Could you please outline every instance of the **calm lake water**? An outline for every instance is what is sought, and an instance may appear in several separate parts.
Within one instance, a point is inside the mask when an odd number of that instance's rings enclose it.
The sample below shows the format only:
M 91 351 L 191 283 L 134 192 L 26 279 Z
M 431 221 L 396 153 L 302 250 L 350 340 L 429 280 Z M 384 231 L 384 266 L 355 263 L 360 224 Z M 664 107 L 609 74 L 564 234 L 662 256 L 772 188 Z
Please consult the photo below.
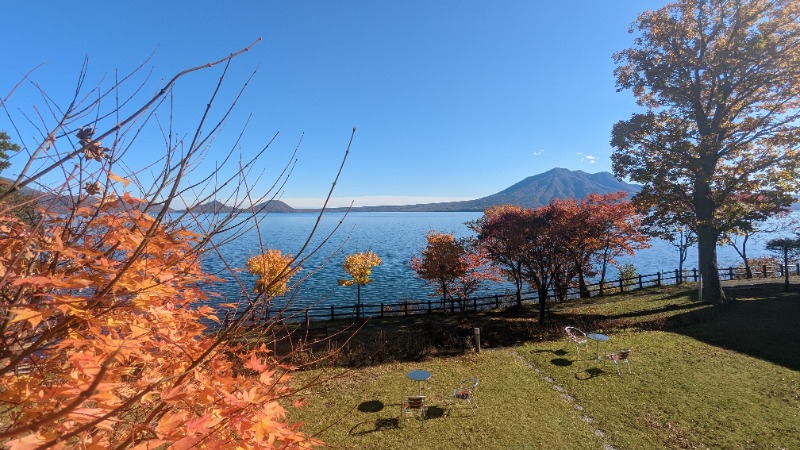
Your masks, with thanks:
M 408 300 L 426 300 L 434 293 L 434 289 L 418 278 L 409 265 L 411 257 L 418 254 L 426 244 L 425 234 L 431 230 L 452 233 L 459 237 L 471 234 L 464 223 L 480 218 L 481 213 L 469 212 L 427 213 L 374 213 L 359 212 L 348 214 L 340 227 L 322 248 L 305 262 L 300 276 L 308 277 L 298 287 L 293 301 L 298 305 L 353 305 L 356 300 L 356 287 L 340 287 L 336 280 L 346 277 L 342 267 L 345 255 L 370 250 L 376 252 L 384 262 L 373 270 L 374 282 L 362 288 L 361 301 L 368 304 L 392 303 Z M 296 254 L 313 228 L 318 215 L 311 213 L 269 214 L 262 223 L 261 234 L 265 247 L 279 249 L 285 253 Z M 675 270 L 678 266 L 678 250 L 667 242 L 652 240 L 652 247 L 641 251 L 633 258 L 621 258 L 620 263 L 633 263 L 641 275 Z M 243 268 L 248 258 L 260 252 L 258 232 L 253 231 L 221 248 L 226 260 L 233 268 Z M 204 269 L 230 281 L 217 285 L 213 289 L 223 294 L 228 302 L 240 299 L 240 288 L 225 271 L 218 257 L 206 258 Z M 308 249 L 316 247 L 329 235 L 344 217 L 342 213 L 325 213 Z M 748 257 L 771 254 L 764 249 L 765 242 L 774 236 L 756 234 L 747 244 Z M 718 248 L 719 267 L 739 266 L 741 258 L 728 246 Z M 503 283 L 488 283 L 478 295 L 511 292 L 511 286 Z M 685 267 L 690 268 L 696 267 L 697 256 L 695 249 L 690 251 Z M 253 278 L 244 271 L 240 276 L 249 290 L 253 288 Z M 618 272 L 613 267 L 609 272 L 608 279 L 617 278 Z

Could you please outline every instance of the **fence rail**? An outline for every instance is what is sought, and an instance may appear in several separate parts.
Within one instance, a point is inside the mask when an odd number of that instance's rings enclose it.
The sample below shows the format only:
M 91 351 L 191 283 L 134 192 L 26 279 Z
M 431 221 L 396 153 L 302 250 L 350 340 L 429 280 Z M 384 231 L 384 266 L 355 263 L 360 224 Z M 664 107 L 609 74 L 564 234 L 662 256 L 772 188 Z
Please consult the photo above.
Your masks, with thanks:
M 463 299 L 450 299 L 408 300 L 393 303 L 337 305 L 310 307 L 289 307 L 283 308 L 273 314 L 266 310 L 253 322 L 280 320 L 291 322 L 333 321 L 340 319 L 356 319 L 374 317 L 409 316 L 423 314 L 475 312 L 485 310 L 506 308 L 517 304 L 516 292 Z M 700 277 L 697 268 L 685 270 L 677 270 L 606 281 L 601 288 L 599 282 L 586 285 L 590 297 L 630 291 L 656 286 L 681 284 L 691 282 L 696 283 Z M 752 278 L 773 278 L 784 277 L 785 271 L 792 275 L 800 275 L 800 262 L 785 266 L 775 266 L 765 265 L 751 268 Z M 548 296 L 548 301 L 556 301 L 560 298 L 567 299 L 577 299 L 582 294 L 577 286 L 570 286 L 561 290 L 553 289 Z M 719 268 L 720 279 L 725 280 L 746 279 L 744 267 Z M 538 303 L 539 297 L 536 291 L 527 291 L 522 293 L 521 302 Z M 226 324 L 230 318 L 226 316 L 224 320 Z

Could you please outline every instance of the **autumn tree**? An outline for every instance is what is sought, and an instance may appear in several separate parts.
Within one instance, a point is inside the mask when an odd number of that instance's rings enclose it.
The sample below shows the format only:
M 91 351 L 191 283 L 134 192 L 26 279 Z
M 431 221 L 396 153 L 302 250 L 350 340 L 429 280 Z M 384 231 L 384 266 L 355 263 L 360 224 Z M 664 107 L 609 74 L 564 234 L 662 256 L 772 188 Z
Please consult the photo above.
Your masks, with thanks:
M 550 293 L 560 282 L 562 290 L 575 273 L 575 264 L 572 256 L 567 249 L 570 245 L 571 236 L 561 232 L 558 226 L 560 209 L 554 201 L 550 204 L 534 210 L 526 216 L 522 231 L 526 239 L 523 246 L 522 267 L 523 278 L 529 286 L 537 292 L 539 308 L 539 321 L 544 322 L 547 309 L 547 302 L 550 297 Z
M 466 307 L 466 300 L 479 291 L 479 290 L 485 283 L 501 281 L 499 270 L 494 266 L 483 248 L 479 245 L 477 240 L 473 238 L 462 238 L 460 241 L 464 248 L 464 252 L 461 259 L 465 262 L 465 272 L 454 281 L 451 290 L 459 301 L 462 309 Z
M 524 282 L 523 271 L 524 245 L 527 238 L 524 232 L 524 224 L 532 210 L 510 205 L 501 205 L 486 210 L 483 216 L 467 225 L 476 233 L 479 245 L 486 255 L 507 279 L 514 284 L 517 305 L 522 306 L 522 293 Z
M 464 241 L 456 238 L 452 233 L 439 233 L 432 230 L 426 236 L 427 244 L 419 256 L 412 257 L 410 264 L 419 277 L 437 286 L 437 293 L 442 296 L 442 307 L 445 307 L 447 301 L 453 294 L 452 290 L 453 283 L 468 272 L 468 262 L 465 256 L 467 252 Z
M 274 297 L 282 295 L 286 293 L 288 289 L 288 285 L 292 277 L 298 273 L 302 268 L 298 265 L 291 265 L 296 261 L 291 254 L 284 255 L 280 250 L 268 249 L 266 252 L 249 258 L 246 265 L 249 272 L 257 277 L 253 289 L 255 293 L 265 295 L 269 297 Z
M 343 269 L 351 278 L 338 280 L 339 285 L 346 286 L 357 285 L 357 316 L 359 313 L 358 308 L 361 304 L 361 297 L 360 295 L 361 287 L 373 282 L 374 281 L 371 277 L 373 268 L 381 264 L 382 260 L 377 254 L 372 251 L 361 252 L 346 256 L 343 265 Z
M 633 47 L 614 54 L 618 89 L 632 89 L 639 105 L 647 110 L 615 124 L 612 133 L 614 175 L 644 184 L 634 199 L 647 208 L 692 212 L 685 224 L 697 234 L 704 300 L 714 303 L 725 302 L 718 271 L 716 248 L 720 236 L 745 221 L 762 220 L 790 205 L 800 182 L 800 92 L 797 88 L 800 83 L 800 3 L 794 0 L 681 0 L 657 10 L 642 13 L 630 29 L 637 34 Z M 746 203 L 747 216 L 740 216 L 742 202 Z
M 627 200 L 627 192 L 617 192 L 604 195 L 592 194 L 587 195 L 580 203 L 580 208 L 585 214 L 587 218 L 584 223 L 578 224 L 578 228 L 585 228 L 585 235 L 576 236 L 579 242 L 574 245 L 588 245 L 579 243 L 581 239 L 587 240 L 590 251 L 595 248 L 594 257 L 596 262 L 600 267 L 600 294 L 603 295 L 603 287 L 609 264 L 618 267 L 617 258 L 623 256 L 633 256 L 636 251 L 649 247 L 648 238 L 643 232 L 641 217 L 637 212 L 636 206 L 631 202 Z
M 184 71 L 160 86 L 151 97 L 139 98 L 147 83 L 135 81 L 137 71 L 108 85 L 85 89 L 86 67 L 79 77 L 79 86 L 63 105 L 53 93 L 38 92 L 45 104 L 37 108 L 39 123 L 40 141 L 28 144 L 20 139 L 19 173 L 0 193 L 0 443 L 5 448 L 307 448 L 320 443 L 287 421 L 286 408 L 299 405 L 297 392 L 288 382 L 294 366 L 270 352 L 267 337 L 273 324 L 250 329 L 256 311 L 286 289 L 288 280 L 304 262 L 311 236 L 293 257 L 261 249 L 265 256 L 252 258 L 247 267 L 259 277 L 254 287 L 238 276 L 240 268 L 228 266 L 232 279 L 241 287 L 242 299 L 219 299 L 215 310 L 208 306 L 213 294 L 206 287 L 221 280 L 200 270 L 202 258 L 217 254 L 222 246 L 258 225 L 257 205 L 275 196 L 291 167 L 291 157 L 272 189 L 260 194 L 249 188 L 246 177 L 268 145 L 226 173 L 219 164 L 207 175 L 191 172 L 208 153 L 211 142 L 222 143 L 221 129 L 233 107 L 215 107 L 233 61 L 250 47 L 219 60 Z M 211 90 L 198 126 L 186 135 L 171 128 L 180 96 L 172 87 L 195 71 L 220 69 L 217 85 Z M 143 170 L 126 163 L 126 154 L 153 125 L 164 144 L 163 156 Z M 33 223 L 21 220 L 4 201 L 29 185 L 46 190 L 39 200 L 40 218 Z M 194 214 L 195 206 L 218 199 L 235 206 L 230 213 Z M 225 162 L 239 151 L 236 138 L 227 152 L 217 153 Z M 235 319 L 223 325 L 218 318 L 226 311 L 236 311 Z M 2 100 L 7 113 L 13 94 Z M 232 104 L 243 94 L 234 90 Z
M 789 275 L 790 271 L 789 264 L 789 259 L 790 255 L 800 254 L 800 234 L 795 238 L 790 238 L 786 237 L 782 238 L 777 238 L 769 240 L 766 245 L 766 249 L 778 252 L 781 254 L 783 261 L 783 267 L 782 271 L 784 276 L 785 291 L 789 292 Z

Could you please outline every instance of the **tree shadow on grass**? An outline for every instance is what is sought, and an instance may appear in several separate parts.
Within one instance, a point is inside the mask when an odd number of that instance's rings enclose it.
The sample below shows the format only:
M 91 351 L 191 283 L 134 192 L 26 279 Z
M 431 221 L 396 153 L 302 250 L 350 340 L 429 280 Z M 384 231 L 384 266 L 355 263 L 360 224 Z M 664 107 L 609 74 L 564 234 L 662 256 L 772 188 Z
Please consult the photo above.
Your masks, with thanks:
M 737 286 L 724 288 L 728 298 L 740 298 L 716 309 L 710 314 L 708 310 L 689 312 L 675 316 L 667 320 L 666 327 L 670 331 L 692 337 L 708 344 L 728 349 L 777 364 L 793 370 L 800 370 L 800 325 L 800 292 L 783 292 L 783 285 L 776 283 L 766 283 L 755 286 Z

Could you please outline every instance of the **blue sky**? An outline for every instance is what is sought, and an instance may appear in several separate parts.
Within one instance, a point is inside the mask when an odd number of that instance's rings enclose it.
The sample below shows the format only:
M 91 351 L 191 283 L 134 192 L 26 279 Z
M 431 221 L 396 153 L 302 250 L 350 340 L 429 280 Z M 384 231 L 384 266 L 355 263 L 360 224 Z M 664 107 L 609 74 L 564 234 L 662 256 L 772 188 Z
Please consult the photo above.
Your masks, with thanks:
M 255 69 L 256 75 L 203 165 L 208 170 L 229 147 L 249 117 L 249 125 L 238 149 L 245 156 L 261 148 L 276 132 L 281 133 L 261 163 L 269 177 L 287 159 L 302 137 L 296 168 L 284 189 L 283 200 L 295 207 L 317 206 L 329 189 L 353 127 L 358 128 L 350 155 L 336 190 L 336 205 L 405 204 L 444 200 L 473 199 L 493 194 L 527 177 L 558 167 L 595 172 L 611 170 L 609 141 L 612 124 L 629 117 L 637 108 L 630 92 L 615 92 L 612 54 L 633 44 L 628 27 L 642 10 L 662 7 L 663 1 L 419 1 L 245 1 L 221 3 L 208 1 L 66 2 L 14 2 L 4 6 L 4 67 L 0 74 L 0 98 L 5 98 L 24 73 L 43 63 L 31 76 L 59 105 L 70 101 L 84 56 L 89 57 L 89 84 L 113 80 L 115 73 L 127 73 L 155 53 L 146 65 L 153 86 L 186 68 L 215 60 L 263 36 L 263 42 L 236 60 L 226 80 L 229 92 L 235 91 Z M 188 76 L 176 90 L 175 127 L 188 134 L 220 73 L 210 72 Z M 29 88 L 13 92 L 0 119 L 0 129 L 11 131 L 10 114 L 29 146 L 34 132 L 26 128 L 26 117 L 43 101 Z M 157 139 L 142 137 L 128 159 L 131 167 L 141 166 L 164 153 Z M 3 174 L 14 175 L 14 165 Z

